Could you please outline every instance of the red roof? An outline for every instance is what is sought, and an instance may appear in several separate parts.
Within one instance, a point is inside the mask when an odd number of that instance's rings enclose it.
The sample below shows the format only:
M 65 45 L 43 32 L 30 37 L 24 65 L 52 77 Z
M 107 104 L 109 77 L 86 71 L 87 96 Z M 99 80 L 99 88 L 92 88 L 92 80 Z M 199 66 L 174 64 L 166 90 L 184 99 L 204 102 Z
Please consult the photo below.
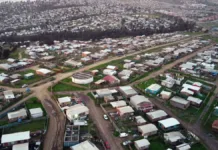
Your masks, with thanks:
M 218 120 L 215 120 L 212 125 L 212 127 L 218 128 Z
M 112 83 L 118 80 L 117 78 L 113 76 L 108 75 L 104 77 L 103 80 L 108 81 L 106 82 Z

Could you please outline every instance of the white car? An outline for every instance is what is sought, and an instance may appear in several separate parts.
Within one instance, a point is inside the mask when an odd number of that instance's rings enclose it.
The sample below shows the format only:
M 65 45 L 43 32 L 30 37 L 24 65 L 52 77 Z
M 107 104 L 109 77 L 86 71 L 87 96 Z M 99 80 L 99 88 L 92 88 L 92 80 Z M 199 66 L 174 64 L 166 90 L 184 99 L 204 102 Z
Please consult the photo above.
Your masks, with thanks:
M 109 119 L 107 115 L 105 113 L 103 116 L 105 120 L 108 120 Z
M 125 146 L 131 144 L 132 143 L 129 139 L 128 141 L 124 141 L 122 144 Z
M 21 86 L 23 87 L 21 88 L 24 88 L 29 87 L 27 86 L 29 85 L 25 84 Z

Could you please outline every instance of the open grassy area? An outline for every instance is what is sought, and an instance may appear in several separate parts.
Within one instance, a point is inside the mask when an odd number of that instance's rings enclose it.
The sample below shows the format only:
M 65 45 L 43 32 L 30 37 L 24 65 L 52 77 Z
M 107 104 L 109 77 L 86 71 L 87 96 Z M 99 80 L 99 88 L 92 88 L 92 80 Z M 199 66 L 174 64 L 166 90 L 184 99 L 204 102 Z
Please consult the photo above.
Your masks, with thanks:
M 199 143 L 195 144 L 191 146 L 191 150 L 207 150 L 207 149 L 203 144 Z
M 206 40 L 210 39 L 214 42 L 218 43 L 218 38 L 210 36 L 211 35 L 206 35 L 201 37 L 205 40 Z
M 151 85 L 157 82 L 156 81 L 154 78 L 152 78 L 148 80 L 140 83 L 139 82 L 138 87 L 143 90 L 144 90 Z
M 67 91 L 76 91 L 85 90 L 85 88 L 82 88 L 71 85 L 66 84 L 62 83 L 59 83 L 57 84 L 52 87 L 52 91 L 54 92 Z M 51 88 L 47 89 L 50 91 L 51 91 Z
M 150 138 L 148 139 L 150 143 L 150 145 L 149 150 L 164 150 L 168 148 L 169 148 L 160 137 L 155 136 L 155 137 Z
M 12 133 L 25 131 L 29 131 L 33 132 L 35 131 L 44 129 L 45 127 L 46 120 L 45 119 L 43 120 L 36 120 L 29 123 L 22 124 L 8 128 L 6 128 L 4 133 Z
M 196 36 L 199 35 L 204 34 L 204 32 L 183 32 L 184 35 Z
M 24 58 L 27 58 L 28 56 L 29 55 L 25 54 L 25 49 L 23 48 L 18 48 L 17 50 L 9 54 L 11 55 L 8 57 L 16 59 L 22 58 L 20 59 Z M 20 56 L 21 56 L 21 57 L 20 58 Z
M 37 108 L 41 108 L 43 111 L 43 112 L 45 116 L 46 112 L 40 101 L 37 99 L 39 98 L 33 97 L 29 99 L 28 99 L 25 104 L 26 104 L 27 109 Z

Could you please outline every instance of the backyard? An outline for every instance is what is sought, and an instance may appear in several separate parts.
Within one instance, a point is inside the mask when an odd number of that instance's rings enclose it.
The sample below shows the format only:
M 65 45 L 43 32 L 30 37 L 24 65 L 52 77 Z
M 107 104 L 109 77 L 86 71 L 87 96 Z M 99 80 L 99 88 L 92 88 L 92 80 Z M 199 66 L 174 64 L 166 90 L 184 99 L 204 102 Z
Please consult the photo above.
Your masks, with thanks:
M 28 99 L 25 104 L 26 104 L 26 106 L 28 110 L 34 108 L 41 108 L 43 110 L 43 114 L 46 115 L 46 112 L 40 101 L 37 99 L 39 98 L 33 97 L 29 99 Z

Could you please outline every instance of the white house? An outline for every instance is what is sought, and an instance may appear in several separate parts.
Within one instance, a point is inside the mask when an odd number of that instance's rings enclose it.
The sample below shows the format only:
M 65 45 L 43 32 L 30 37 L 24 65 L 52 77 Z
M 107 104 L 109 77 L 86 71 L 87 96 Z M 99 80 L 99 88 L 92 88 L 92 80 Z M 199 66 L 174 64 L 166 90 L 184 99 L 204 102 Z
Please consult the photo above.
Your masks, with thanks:
M 138 126 L 138 130 L 142 135 L 143 136 L 149 136 L 157 134 L 158 129 L 157 128 L 155 125 L 150 123 L 151 124 L 141 125 L 143 126 Z
M 87 141 L 82 142 L 71 147 L 69 148 L 72 150 L 100 150 L 95 146 L 96 145 L 91 142 L 87 140 Z
M 33 109 L 29 109 L 30 113 L 32 118 L 38 118 L 43 116 L 43 110 L 40 108 L 31 108 Z
M 23 142 L 27 142 L 31 137 L 30 136 L 30 131 L 27 131 L 23 132 L 19 132 L 8 134 L 3 134 L 1 138 L 1 144 L 3 144 L 3 146 L 8 146 Z
M 150 144 L 150 142 L 146 139 L 142 139 L 140 140 L 134 141 L 134 144 L 137 150 L 144 150 L 149 148 Z
M 79 120 L 85 118 L 87 118 L 85 117 L 89 114 L 89 110 L 88 107 L 84 106 L 84 104 L 77 104 L 75 105 L 74 105 L 70 107 L 66 110 L 66 115 L 69 121 L 73 122 L 75 120 Z
M 6 100 L 13 100 L 15 98 L 14 94 L 12 90 L 7 90 L 9 91 L 3 91 L 4 97 Z
M 12 150 L 29 150 L 29 143 L 22 143 L 24 144 L 19 144 L 13 145 Z
M 12 112 L 10 112 L 7 114 L 9 121 L 13 122 L 11 121 L 17 121 L 19 119 L 24 119 L 28 116 L 27 115 L 26 109 L 22 108 L 22 109 Z

